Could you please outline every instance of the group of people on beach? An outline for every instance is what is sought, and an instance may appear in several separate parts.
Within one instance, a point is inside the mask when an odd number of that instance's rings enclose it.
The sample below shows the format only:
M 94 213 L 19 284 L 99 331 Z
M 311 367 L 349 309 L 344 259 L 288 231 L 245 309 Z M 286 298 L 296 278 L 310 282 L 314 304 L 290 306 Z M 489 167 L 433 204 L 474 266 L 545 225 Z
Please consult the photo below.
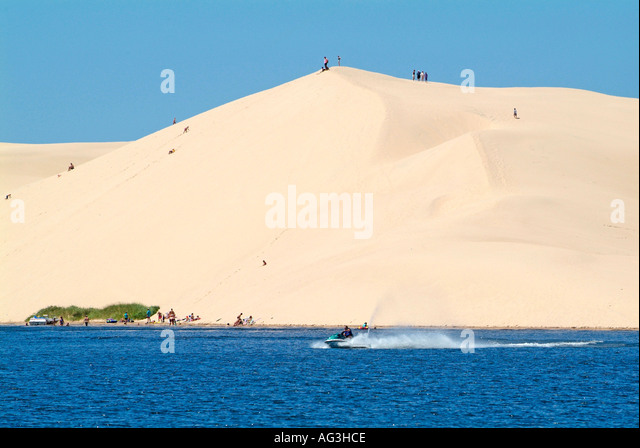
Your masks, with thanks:
M 185 318 L 181 319 L 177 319 L 175 311 L 171 308 L 170 311 L 166 313 L 158 312 L 157 319 L 157 323 L 165 323 L 168 319 L 169 325 L 176 326 L 178 321 L 191 322 L 201 320 L 200 315 L 194 316 L 194 313 L 188 314 Z M 150 315 L 150 311 L 148 309 L 147 319 L 147 323 L 151 323 Z
M 169 324 L 170 326 L 174 326 L 177 325 L 175 311 L 171 308 L 169 312 L 165 315 L 163 315 L 163 324 L 165 320 L 165 318 L 169 320 Z
M 159 311 L 157 317 L 157 323 L 164 323 L 167 319 L 170 325 L 177 325 L 176 315 L 173 309 L 170 309 L 170 311 L 164 314 Z M 256 322 L 251 315 L 247 318 L 243 318 L 243 313 L 240 313 L 237 318 L 233 326 L 247 326 L 254 325 Z M 353 331 L 346 325 L 341 333 L 344 338 L 353 337 Z M 192 313 L 180 321 L 193 322 L 201 319 L 199 315 L 196 316 Z M 125 311 L 124 315 L 120 322 L 125 324 L 133 322 L 129 314 Z M 69 322 L 65 322 L 63 315 L 59 316 L 59 326 L 69 326 Z M 148 308 L 146 314 L 147 324 L 152 323 L 151 318 L 151 312 Z M 370 328 L 366 322 L 358 327 L 359 330 L 367 330 Z M 88 326 L 90 320 L 87 314 L 84 318 L 84 325 Z
M 247 318 L 243 318 L 243 313 L 241 313 L 237 316 L 237 320 L 234 322 L 233 326 L 238 326 L 251 325 L 255 324 L 255 322 L 252 317 L 251 315 Z
M 427 82 L 428 80 L 428 74 L 426 71 L 422 71 L 418 70 L 419 71 L 413 70 L 413 80 L 423 81 Z

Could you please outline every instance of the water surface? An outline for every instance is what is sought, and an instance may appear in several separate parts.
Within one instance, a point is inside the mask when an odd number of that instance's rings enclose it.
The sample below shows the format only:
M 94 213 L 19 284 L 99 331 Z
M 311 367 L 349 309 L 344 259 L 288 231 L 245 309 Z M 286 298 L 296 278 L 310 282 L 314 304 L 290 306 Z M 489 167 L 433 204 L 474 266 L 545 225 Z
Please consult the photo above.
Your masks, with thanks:
M 168 327 L 140 326 L 0 327 L 0 427 L 192 427 L 281 428 L 576 427 L 638 427 L 638 331 L 475 330 L 471 336 L 459 330 L 380 329 L 357 333 L 352 343 L 359 349 L 330 349 L 323 342 L 334 330 L 311 328 L 217 328 L 173 327 L 173 339 L 161 334 Z

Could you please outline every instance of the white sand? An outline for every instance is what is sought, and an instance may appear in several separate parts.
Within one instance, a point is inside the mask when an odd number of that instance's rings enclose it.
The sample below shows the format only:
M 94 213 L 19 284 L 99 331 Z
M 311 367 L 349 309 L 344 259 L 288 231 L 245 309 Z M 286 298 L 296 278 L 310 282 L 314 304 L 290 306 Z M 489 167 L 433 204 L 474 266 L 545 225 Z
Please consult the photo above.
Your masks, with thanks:
M 126 142 L 82 143 L 34 144 L 0 143 L 0 192 L 5 196 L 19 187 L 56 174 L 65 172 L 71 162 L 76 166 L 96 158 L 126 144 Z
M 404 80 L 345 67 L 333 68 L 221 106 L 128 144 L 67 173 L 31 183 L 11 193 L 25 203 L 25 223 L 11 223 L 11 201 L 2 201 L 4 219 L 0 225 L 0 322 L 15 322 L 48 305 L 101 307 L 118 302 L 138 302 L 175 310 L 180 318 L 192 312 L 210 323 L 233 322 L 240 311 L 264 324 L 355 325 L 367 321 L 372 325 L 638 328 L 638 100 L 564 88 L 477 88 L 473 94 L 462 94 L 460 86 Z M 354 229 L 270 229 L 265 223 L 267 194 L 275 192 L 287 195 L 287 185 L 295 185 L 298 193 L 373 193 L 374 227 L 371 239 L 354 239 Z M 625 201 L 625 222 L 611 222 L 613 199 Z M 517 106 L 521 119 L 511 116 Z

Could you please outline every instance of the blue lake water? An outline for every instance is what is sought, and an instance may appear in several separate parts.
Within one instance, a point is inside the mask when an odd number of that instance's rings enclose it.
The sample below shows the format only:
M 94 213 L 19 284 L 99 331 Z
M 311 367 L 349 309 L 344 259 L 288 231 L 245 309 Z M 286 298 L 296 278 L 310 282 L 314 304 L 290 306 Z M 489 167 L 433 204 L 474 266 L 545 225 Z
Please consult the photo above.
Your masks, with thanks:
M 334 331 L 320 328 L 220 328 L 172 327 L 174 337 L 161 335 L 166 326 L 111 326 L 30 327 L 0 326 L 0 427 L 139 427 L 338 428 L 523 427 L 639 427 L 638 331 L 475 330 L 472 335 L 458 330 L 411 329 L 401 328 L 355 332 L 354 345 L 368 348 L 327 348 L 323 341 Z

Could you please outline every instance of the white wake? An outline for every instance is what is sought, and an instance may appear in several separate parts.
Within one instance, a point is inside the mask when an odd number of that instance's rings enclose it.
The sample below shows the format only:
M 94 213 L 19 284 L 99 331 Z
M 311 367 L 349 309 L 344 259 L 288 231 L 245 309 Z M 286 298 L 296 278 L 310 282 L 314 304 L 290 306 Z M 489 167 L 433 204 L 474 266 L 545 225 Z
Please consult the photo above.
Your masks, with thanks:
M 579 341 L 497 341 L 480 339 L 476 336 L 470 339 L 468 333 L 464 335 L 429 331 L 418 331 L 380 332 L 376 330 L 365 332 L 359 332 L 352 338 L 341 344 L 340 348 L 396 349 L 461 349 L 512 348 L 543 348 L 566 347 L 582 347 L 595 345 L 604 342 L 599 340 Z M 331 347 L 323 341 L 314 341 L 310 347 L 322 349 Z

